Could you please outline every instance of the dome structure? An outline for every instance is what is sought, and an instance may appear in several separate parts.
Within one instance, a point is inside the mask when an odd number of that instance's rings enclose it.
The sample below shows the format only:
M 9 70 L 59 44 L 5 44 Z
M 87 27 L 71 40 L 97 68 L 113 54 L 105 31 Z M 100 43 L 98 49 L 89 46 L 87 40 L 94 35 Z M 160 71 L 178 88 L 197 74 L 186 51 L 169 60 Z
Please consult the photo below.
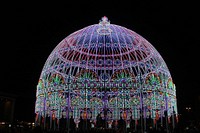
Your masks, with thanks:
M 37 88 L 35 108 L 36 118 L 36 122 L 40 124 L 42 123 L 42 118 L 46 120 L 48 118 L 50 122 L 50 128 L 59 126 L 59 124 L 56 126 L 52 124 L 52 121 L 73 118 L 74 122 L 78 125 L 81 119 L 87 119 L 96 126 L 99 115 L 108 125 L 109 128 L 112 123 L 121 119 L 126 121 L 127 127 L 130 126 L 130 122 L 132 119 L 136 123 L 139 121 L 144 121 L 147 119 L 151 119 L 157 122 L 161 122 L 163 117 L 168 118 L 172 117 L 175 113 L 177 116 L 176 93 L 175 84 L 174 84 L 168 68 L 165 62 L 157 50 L 144 38 L 137 33 L 124 27 L 110 23 L 107 17 L 102 17 L 98 24 L 88 26 L 71 34 L 65 38 L 56 46 L 47 59 L 40 76 Z M 146 123 L 142 123 L 143 127 L 146 127 Z

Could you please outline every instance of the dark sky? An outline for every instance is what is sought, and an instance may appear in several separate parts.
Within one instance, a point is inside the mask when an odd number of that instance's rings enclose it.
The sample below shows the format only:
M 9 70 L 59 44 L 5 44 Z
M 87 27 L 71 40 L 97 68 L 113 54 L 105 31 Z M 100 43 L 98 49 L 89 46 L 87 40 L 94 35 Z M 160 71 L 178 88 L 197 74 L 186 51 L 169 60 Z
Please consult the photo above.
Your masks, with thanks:
M 125 2 L 127 1 L 109 3 L 106 1 L 94 1 L 83 2 L 76 1 L 69 3 L 52 3 L 54 2 L 42 3 L 38 2 L 30 3 L 7 3 L 1 10 L 1 64 L 2 68 L 1 81 L 2 86 L 0 91 L 4 92 L 17 94 L 16 111 L 16 119 L 32 119 L 34 115 L 34 107 L 36 88 L 37 83 L 44 64 L 49 55 L 59 42 L 67 36 L 76 31 L 92 24 L 98 23 L 102 16 L 107 16 L 111 23 L 123 26 L 134 31 L 142 36 L 150 42 L 159 52 L 165 61 L 171 73 L 173 80 L 176 85 L 179 112 L 182 113 L 186 106 L 191 106 L 196 110 L 196 104 L 200 91 L 199 82 L 200 84 L 199 71 L 199 57 L 200 28 L 198 19 L 200 15 L 199 8 L 197 3 L 181 2 L 182 3 L 164 2 L 139 2 L 139 0 L 134 2 Z

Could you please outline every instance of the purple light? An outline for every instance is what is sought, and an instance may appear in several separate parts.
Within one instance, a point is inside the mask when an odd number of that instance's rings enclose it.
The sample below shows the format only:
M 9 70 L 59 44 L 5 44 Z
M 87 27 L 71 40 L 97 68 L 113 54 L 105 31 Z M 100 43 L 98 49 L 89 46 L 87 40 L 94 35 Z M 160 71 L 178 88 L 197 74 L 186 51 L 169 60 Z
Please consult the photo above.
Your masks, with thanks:
M 156 49 L 145 39 L 137 33 L 124 27 L 113 24 L 111 24 L 107 17 L 103 16 L 99 23 L 99 24 L 90 25 L 71 34 L 62 40 L 55 48 L 49 56 L 42 70 L 39 80 L 37 88 L 35 111 L 36 114 L 42 114 L 45 108 L 49 113 L 55 110 L 62 113 L 53 114 L 55 118 L 59 119 L 63 117 L 69 118 L 71 113 L 73 118 L 79 119 L 83 112 L 87 109 L 86 116 L 88 112 L 93 116 L 104 113 L 104 109 L 109 111 L 112 114 L 116 113 L 115 116 L 110 115 L 109 119 L 117 121 L 121 114 L 120 113 L 126 112 L 124 119 L 129 120 L 131 119 L 127 115 L 130 110 L 133 120 L 140 120 L 140 111 L 144 114 L 142 119 L 146 119 L 148 113 L 151 112 L 153 116 L 156 116 L 155 108 L 159 111 L 168 111 L 168 117 L 171 117 L 172 111 L 173 109 L 177 115 L 176 94 L 176 89 L 166 63 Z M 49 103 L 49 106 L 43 103 L 44 101 Z M 65 101 L 67 104 L 61 104 L 61 101 Z M 93 107 L 91 103 L 95 104 L 95 108 Z M 60 90 L 64 90 L 61 93 Z M 157 93 L 158 91 L 162 93 Z

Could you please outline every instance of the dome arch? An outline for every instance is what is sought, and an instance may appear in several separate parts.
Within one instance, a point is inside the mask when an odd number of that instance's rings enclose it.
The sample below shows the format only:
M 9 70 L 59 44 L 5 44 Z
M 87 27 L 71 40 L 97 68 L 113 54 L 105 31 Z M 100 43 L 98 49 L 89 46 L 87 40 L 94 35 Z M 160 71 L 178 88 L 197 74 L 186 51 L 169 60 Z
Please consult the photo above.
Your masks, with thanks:
M 53 50 L 50 54 L 45 63 L 41 73 L 37 87 L 35 110 L 37 117 L 44 117 L 48 116 L 51 120 L 55 119 L 59 120 L 63 118 L 67 119 L 72 117 L 76 123 L 79 123 L 81 116 L 94 122 L 96 122 L 98 115 L 102 116 L 107 122 L 118 121 L 122 115 L 124 120 L 129 121 L 132 117 L 134 121 L 141 120 L 141 112 L 145 114 L 142 119 L 150 118 L 154 120 L 157 120 L 165 115 L 164 112 L 167 112 L 167 116 L 170 117 L 175 113 L 177 116 L 176 92 L 175 85 L 172 80 L 170 72 L 164 60 L 154 46 L 139 34 L 122 26 L 111 24 L 109 20 L 105 17 L 103 17 L 99 24 L 90 25 L 71 34 L 63 39 Z M 42 122 L 37 119 L 38 124 Z

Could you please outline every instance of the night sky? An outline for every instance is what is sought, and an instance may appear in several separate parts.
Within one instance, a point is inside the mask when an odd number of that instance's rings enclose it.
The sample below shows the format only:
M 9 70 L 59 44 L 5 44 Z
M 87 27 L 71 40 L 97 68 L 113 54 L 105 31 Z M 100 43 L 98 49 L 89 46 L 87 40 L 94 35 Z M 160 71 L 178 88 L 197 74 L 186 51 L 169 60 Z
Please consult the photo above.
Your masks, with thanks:
M 102 16 L 107 16 L 111 23 L 123 26 L 138 33 L 150 42 L 159 52 L 165 61 L 169 69 L 176 87 L 178 104 L 178 112 L 183 113 L 186 106 L 191 106 L 194 112 L 198 112 L 197 107 L 197 101 L 200 91 L 199 82 L 200 84 L 199 71 L 199 51 L 200 33 L 199 18 L 200 14 L 198 4 L 185 2 L 178 3 L 168 2 L 152 2 L 152 1 L 144 3 L 139 1 L 133 2 L 121 2 L 109 3 L 105 1 L 94 1 L 88 2 L 81 1 L 81 3 L 77 1 L 69 3 L 50 3 L 52 2 L 44 3 L 19 3 L 6 3 L 1 12 L 1 66 L 3 67 L 1 70 L 1 87 L 0 92 L 5 92 L 11 94 L 16 94 L 15 119 L 24 120 L 34 120 L 34 106 L 37 83 L 44 64 L 49 55 L 59 42 L 70 34 L 87 26 L 98 23 Z

